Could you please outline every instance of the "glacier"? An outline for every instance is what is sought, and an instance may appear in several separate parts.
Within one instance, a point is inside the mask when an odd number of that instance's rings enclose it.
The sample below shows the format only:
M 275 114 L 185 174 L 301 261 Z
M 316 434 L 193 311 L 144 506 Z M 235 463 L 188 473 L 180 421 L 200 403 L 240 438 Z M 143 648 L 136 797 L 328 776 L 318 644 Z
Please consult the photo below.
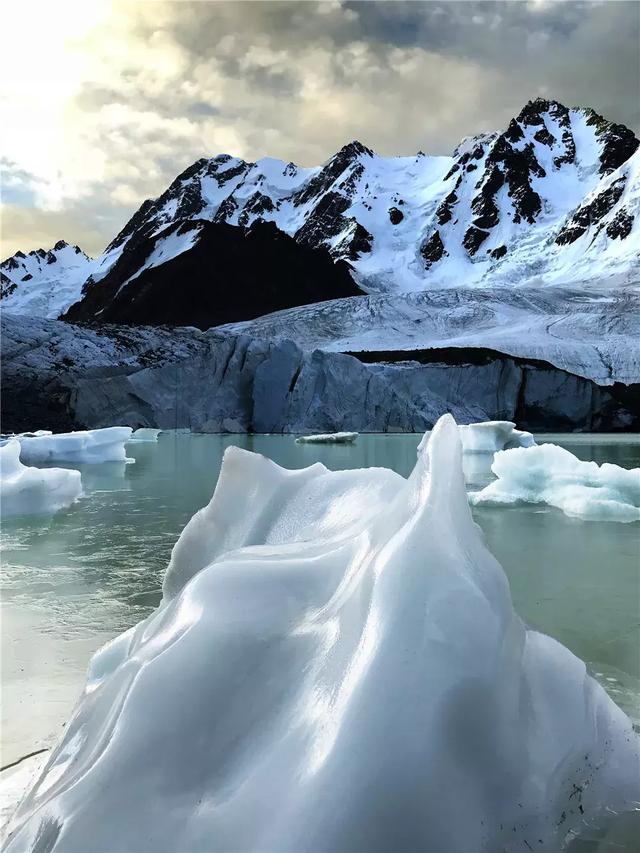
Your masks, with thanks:
M 20 446 L 20 457 L 23 462 L 38 465 L 54 461 L 81 464 L 89 464 L 107 462 L 127 462 L 125 444 L 131 437 L 133 430 L 129 427 L 115 427 L 77 431 L 66 433 L 36 435 L 20 434 L 15 437 Z
M 629 720 L 586 671 L 584 663 L 551 638 L 526 627 L 514 611 L 506 578 L 471 517 L 462 472 L 462 449 L 455 421 L 448 415 L 438 422 L 407 480 L 383 468 L 331 472 L 320 464 L 290 472 L 260 455 L 229 447 L 211 502 L 189 522 L 175 546 L 165 578 L 163 605 L 144 621 L 104 646 L 90 662 L 86 686 L 62 739 L 14 817 L 5 853 L 48 850 L 64 853 L 101 853 L 237 850 L 387 853 L 395 849 L 476 853 L 558 851 L 583 832 L 592 833 L 607 815 L 632 811 L 640 798 L 639 743 Z
M 501 450 L 517 447 L 529 447 L 535 445 L 534 436 L 529 432 L 516 429 L 515 423 L 508 421 L 486 421 L 465 425 L 459 425 L 459 429 L 463 451 L 469 453 L 494 453 Z
M 22 464 L 20 460 L 20 443 L 13 438 L 0 446 L 0 504 L 2 517 L 31 514 L 52 514 L 65 507 L 70 505 L 82 495 L 81 475 L 79 471 L 56 468 L 40 469 Z
M 495 455 L 491 468 L 497 478 L 480 491 L 471 494 L 470 499 L 474 505 L 506 505 L 524 503 L 542 503 L 558 508 L 568 515 L 590 520 L 629 522 L 640 521 L 640 468 L 626 469 L 614 464 L 579 460 L 568 450 L 552 444 L 500 451 Z

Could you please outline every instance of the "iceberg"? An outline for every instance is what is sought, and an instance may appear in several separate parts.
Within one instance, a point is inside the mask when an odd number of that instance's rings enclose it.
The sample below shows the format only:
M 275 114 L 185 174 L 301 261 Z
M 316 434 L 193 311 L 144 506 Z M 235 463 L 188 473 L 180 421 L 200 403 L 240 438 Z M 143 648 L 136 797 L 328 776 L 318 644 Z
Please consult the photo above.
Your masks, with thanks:
M 491 468 L 497 478 L 483 489 L 470 495 L 470 501 L 475 505 L 504 505 L 528 503 L 546 504 L 560 509 L 567 515 L 589 520 L 628 522 L 640 521 L 640 468 L 628 469 L 612 464 L 580 460 L 567 450 L 552 443 L 539 446 L 501 451 L 495 455 Z
M 20 460 L 20 442 L 12 438 L 0 447 L 0 504 L 2 517 L 27 514 L 51 514 L 73 503 L 82 493 L 81 475 L 79 471 L 56 468 L 41 469 L 25 466 Z
M 150 428 L 139 428 L 134 430 L 129 440 L 131 442 L 157 442 L 158 436 L 161 431 L 160 429 Z
M 515 423 L 508 421 L 488 421 L 459 426 L 460 435 L 464 453 L 493 453 L 505 449 L 535 446 L 534 436 L 529 432 L 516 429 Z
M 338 432 L 334 433 L 306 435 L 299 436 L 295 439 L 296 443 L 338 443 L 342 444 L 353 443 L 358 436 L 358 432 Z
M 15 437 L 20 444 L 20 458 L 24 463 L 38 465 L 53 462 L 62 462 L 80 464 L 86 464 L 117 461 L 121 462 L 128 461 L 125 452 L 125 444 L 133 434 L 131 427 L 110 427 L 106 428 L 55 434 L 23 434 Z
M 39 850 L 152 853 L 243 851 L 289 853 L 389 853 L 396 850 L 483 853 L 561 850 L 568 838 L 596 827 L 609 813 L 633 811 L 640 796 L 638 739 L 628 718 L 588 674 L 584 663 L 553 639 L 526 627 L 514 611 L 506 578 L 471 517 L 462 471 L 462 450 L 455 422 L 447 415 L 437 423 L 408 480 L 382 468 L 332 472 L 320 464 L 288 472 L 265 457 L 236 448 L 227 449 L 214 495 L 187 525 L 173 550 L 159 610 L 97 652 L 90 664 L 86 686 L 62 739 L 14 816 L 5 853 Z

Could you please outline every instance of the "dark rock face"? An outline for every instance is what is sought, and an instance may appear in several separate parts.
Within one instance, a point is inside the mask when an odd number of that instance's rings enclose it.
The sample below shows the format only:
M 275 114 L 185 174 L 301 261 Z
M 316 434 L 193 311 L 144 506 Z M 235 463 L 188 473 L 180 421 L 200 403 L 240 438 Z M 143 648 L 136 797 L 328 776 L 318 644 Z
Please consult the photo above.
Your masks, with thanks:
M 283 308 L 336 298 L 361 294 L 344 262 L 334 263 L 325 249 L 314 249 L 300 244 L 277 229 L 273 223 L 256 222 L 247 230 L 221 223 L 200 221 L 182 223 L 145 240 L 131 241 L 107 275 L 99 282 L 86 285 L 83 298 L 69 309 L 64 318 L 70 321 L 92 321 L 140 324 L 195 326 L 203 329 L 223 323 L 252 318 Z M 164 239 L 177 239 L 194 230 L 199 231 L 195 241 L 187 250 L 158 266 L 143 269 L 146 261 Z
M 427 267 L 438 261 L 447 254 L 442 241 L 439 231 L 435 231 L 431 236 L 424 244 L 421 249 L 421 253 L 426 263 Z
M 472 225 L 466 232 L 463 239 L 463 245 L 470 256 L 475 255 L 480 246 L 489 235 L 489 232 L 476 227 Z
M 608 121 L 591 109 L 584 110 L 588 117 L 587 124 L 595 127 L 596 131 L 602 142 L 603 146 L 600 157 L 600 174 L 605 175 L 611 173 L 635 153 L 639 146 L 640 142 L 629 128 Z
M 619 211 L 607 227 L 606 232 L 607 236 L 613 239 L 624 239 L 630 235 L 633 225 L 634 217 L 624 209 Z
M 578 208 L 564 226 L 557 236 L 555 242 L 560 245 L 565 245 L 573 242 L 583 235 L 592 224 L 599 222 L 601 218 L 610 212 L 622 195 L 626 182 L 625 178 L 621 177 L 599 194 L 589 203 Z
M 493 249 L 490 254 L 492 258 L 497 259 L 504 257 L 507 253 L 507 248 L 504 244 Z
M 389 212 L 389 218 L 392 225 L 398 225 L 404 218 L 404 214 L 396 207 L 391 207 L 388 212 Z
M 341 354 L 320 351 L 304 352 L 290 341 L 272 342 L 212 330 L 204 333 L 189 329 L 159 329 L 104 326 L 97 330 L 52 321 L 2 317 L 2 413 L 4 430 L 20 431 L 42 423 L 55 431 L 106 426 L 114 423 L 165 428 L 189 427 L 198 432 L 285 432 L 356 430 L 364 432 L 422 431 L 432 426 L 440 415 L 450 410 L 461 423 L 491 419 L 509 419 L 528 429 L 632 430 L 640 427 L 640 385 L 602 387 L 543 362 L 509 357 L 492 350 L 458 348 L 412 352 L 410 361 L 407 352 Z

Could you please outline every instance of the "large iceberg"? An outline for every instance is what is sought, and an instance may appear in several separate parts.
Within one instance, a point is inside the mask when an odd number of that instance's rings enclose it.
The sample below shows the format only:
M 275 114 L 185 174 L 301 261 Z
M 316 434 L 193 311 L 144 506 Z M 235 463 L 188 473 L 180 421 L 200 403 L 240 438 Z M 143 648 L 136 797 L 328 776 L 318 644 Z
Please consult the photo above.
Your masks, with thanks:
M 24 463 L 38 465 L 53 462 L 62 462 L 80 464 L 118 461 L 122 462 L 127 461 L 125 444 L 131 437 L 133 430 L 129 427 L 111 427 L 106 428 L 55 434 L 24 434 L 16 436 L 21 446 L 20 457 Z
M 0 504 L 2 517 L 27 514 L 44 514 L 53 513 L 73 503 L 82 493 L 81 475 L 79 471 L 56 468 L 40 469 L 23 465 L 20 459 L 20 443 L 12 438 L 0 447 Z
M 63 739 L 15 815 L 6 853 L 41 850 L 69 853 L 268 851 L 280 853 L 390 853 L 397 850 L 436 853 L 519 853 L 526 850 L 557 851 L 580 830 L 593 829 L 606 814 L 631 810 L 640 797 L 638 740 L 629 721 L 573 654 L 551 638 L 526 628 L 513 609 L 506 576 L 486 547 L 468 507 L 455 422 L 446 416 L 437 424 L 408 481 L 385 469 L 330 472 L 321 464 L 290 472 L 259 455 L 228 448 L 213 499 L 189 522 L 174 549 L 165 580 L 163 604 L 154 614 L 105 646 L 91 660 L 86 687 Z
M 609 463 L 599 465 L 595 462 L 580 460 L 567 450 L 553 444 L 502 451 L 495 455 L 491 468 L 497 478 L 483 489 L 470 495 L 472 504 L 505 505 L 527 503 L 541 503 L 556 507 L 568 515 L 590 520 L 603 520 L 623 522 L 640 521 L 640 468 L 628 469 Z
M 512 421 L 487 421 L 459 426 L 460 435 L 464 452 L 473 453 L 494 453 L 501 450 L 519 447 L 529 447 L 535 445 L 534 437 L 530 432 L 518 430 Z

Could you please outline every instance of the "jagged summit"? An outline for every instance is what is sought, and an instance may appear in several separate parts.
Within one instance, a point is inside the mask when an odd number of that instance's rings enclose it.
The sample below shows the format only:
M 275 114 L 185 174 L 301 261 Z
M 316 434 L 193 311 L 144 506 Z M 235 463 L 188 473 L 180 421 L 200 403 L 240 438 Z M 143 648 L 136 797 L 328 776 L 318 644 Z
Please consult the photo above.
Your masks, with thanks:
M 90 270 L 94 283 L 106 276 L 123 253 L 132 251 L 171 225 L 199 220 L 245 228 L 255 221 L 268 221 L 306 247 L 326 249 L 334 259 L 348 261 L 359 284 L 369 292 L 418 291 L 433 287 L 495 284 L 608 282 L 614 284 L 638 280 L 640 233 L 637 153 L 640 142 L 628 128 L 607 120 L 589 108 L 569 108 L 555 100 L 537 97 L 529 101 L 502 131 L 465 137 L 449 156 L 418 155 L 384 158 L 356 139 L 344 146 L 321 166 L 308 168 L 266 156 L 253 163 L 226 153 L 198 160 L 182 171 L 161 195 L 142 204 Z M 11 275 L 12 290 L 6 307 L 16 308 L 15 294 L 22 284 Z

